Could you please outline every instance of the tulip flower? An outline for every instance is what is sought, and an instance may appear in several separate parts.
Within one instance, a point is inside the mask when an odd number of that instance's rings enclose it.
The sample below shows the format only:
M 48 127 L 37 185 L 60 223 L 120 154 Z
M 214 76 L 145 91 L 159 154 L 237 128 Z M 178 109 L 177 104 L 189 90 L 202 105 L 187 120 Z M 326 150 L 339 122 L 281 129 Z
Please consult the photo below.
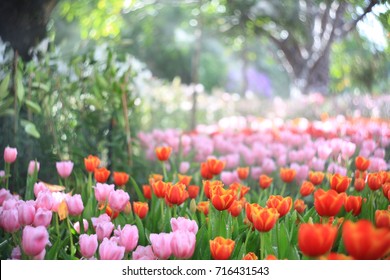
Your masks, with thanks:
M 210 245 L 210 251 L 213 259 L 216 260 L 228 260 L 230 257 L 233 251 L 235 246 L 235 242 L 231 239 L 226 239 L 220 236 L 219 236 L 214 239 L 209 241 Z
M 45 250 L 46 245 L 49 243 L 49 235 L 47 229 L 43 226 L 34 227 L 30 226 L 26 226 L 23 230 L 22 237 L 22 248 L 25 254 L 29 256 L 36 256 L 40 254 L 43 250 Z
M 163 260 L 167 259 L 171 256 L 172 252 L 171 245 L 172 233 L 160 233 L 158 234 L 150 234 L 150 240 L 153 250 L 154 253 L 158 258 L 159 259 Z
M 305 211 L 306 207 L 305 202 L 301 199 L 296 199 L 294 202 L 294 210 L 295 210 L 300 214 L 301 214 Z
M 355 216 L 357 216 L 360 214 L 362 206 L 362 197 L 358 196 L 349 196 L 345 198 L 344 205 L 346 212 L 353 212 L 351 213 Z
M 107 185 L 109 184 L 101 183 L 97 183 L 95 187 L 93 187 L 94 189 L 95 197 L 98 202 L 104 204 L 108 199 L 110 193 L 115 190 L 115 185 L 113 184 Z
M 80 194 L 76 194 L 72 196 L 67 196 L 65 199 L 67 204 L 69 215 L 73 216 L 77 216 L 81 214 L 83 212 L 84 208 L 83 202 Z
M 33 175 L 35 171 L 38 172 L 39 172 L 40 167 L 40 163 L 36 161 L 30 161 L 28 167 L 28 173 L 29 175 Z
M 204 193 L 206 196 L 206 197 L 210 199 L 211 197 L 211 190 L 216 187 L 220 186 L 223 187 L 224 183 L 223 185 L 222 181 L 217 180 L 213 181 L 205 180 L 207 181 L 203 181 L 203 185 Z
M 368 168 L 370 164 L 370 160 L 362 156 L 357 156 L 355 159 L 355 164 L 356 168 L 360 171 L 366 171 Z
M 339 193 L 344 192 L 346 191 L 351 181 L 351 180 L 349 177 L 340 175 L 340 174 L 337 173 L 333 175 L 330 180 L 330 186 L 331 188 Z
M 270 254 L 266 256 L 267 257 L 263 259 L 265 260 L 278 260 L 276 256 L 272 254 Z
M 378 228 L 386 228 L 390 229 L 390 210 L 376 210 L 375 213 L 375 223 Z
M 13 248 L 11 254 L 11 259 L 14 260 L 20 260 L 22 258 L 22 254 L 21 250 L 19 246 L 17 246 Z
M 211 202 L 215 208 L 219 211 L 222 211 L 227 209 L 231 206 L 235 199 L 234 191 L 232 190 L 225 190 L 222 186 L 218 186 L 211 189 Z
M 319 258 L 321 259 L 319 260 L 353 260 L 353 258 L 349 256 L 347 256 L 344 254 L 336 253 L 332 252 L 327 255 Z
M 180 217 L 176 218 L 171 218 L 170 222 L 171 226 L 173 232 L 178 231 L 187 231 L 192 232 L 195 236 L 198 231 L 198 226 L 196 222 L 197 221 L 191 220 L 183 217 Z
M 314 205 L 317 212 L 320 216 L 325 216 L 329 217 L 337 215 L 344 203 L 345 197 L 345 193 L 340 193 L 340 194 L 333 190 L 323 191 L 325 190 L 319 189 L 314 193 Z
M 89 227 L 89 224 L 87 220 L 85 219 L 83 219 L 83 224 L 84 232 L 87 232 Z M 80 222 L 75 222 L 73 226 L 77 233 L 80 234 Z
M 168 146 L 163 146 L 161 147 L 157 147 L 155 150 L 156 155 L 159 161 L 167 161 L 169 158 L 171 154 L 172 150 L 172 148 Z
M 251 216 L 253 225 L 255 229 L 261 232 L 267 232 L 271 230 L 275 225 L 278 219 L 280 214 L 278 212 L 275 208 L 262 208 L 260 209 L 256 207 L 252 207 L 251 210 Z
M 30 225 L 33 223 L 36 211 L 35 204 L 35 202 L 34 201 L 30 201 L 24 202 L 24 201 L 20 203 L 17 208 L 18 212 L 18 220 L 20 224 L 20 225 L 24 226 L 26 225 Z
M 105 168 L 96 168 L 94 171 L 94 176 L 95 180 L 99 183 L 106 183 L 109 177 L 111 172 Z
M 119 246 L 116 242 L 108 239 L 109 238 L 104 238 L 103 242 L 100 244 L 99 249 L 99 255 L 101 260 L 119 260 L 123 259 L 125 251 L 125 249 L 123 246 Z
M 133 210 L 136 215 L 141 219 L 145 218 L 149 210 L 149 208 L 148 203 L 144 202 L 138 202 L 134 201 L 133 204 Z
M 85 168 L 87 171 L 87 172 L 91 173 L 95 171 L 98 167 L 100 164 L 100 159 L 96 156 L 90 155 L 86 158 L 84 158 L 84 162 Z
M 366 183 L 364 179 L 362 178 L 355 178 L 354 185 L 355 190 L 360 192 L 361 191 L 364 189 Z
M 246 180 L 249 174 L 249 167 L 239 167 L 236 169 L 239 179 L 242 180 Z
M 88 259 L 92 257 L 93 257 L 97 250 L 98 246 L 98 242 L 97 235 L 95 234 L 89 235 L 85 234 L 81 234 L 79 237 L 80 253 L 81 251 L 82 256 Z
M 219 160 L 215 158 L 210 158 L 207 160 L 207 164 L 209 172 L 214 175 L 219 175 L 225 167 L 226 163 L 225 161 Z
M 168 184 L 165 196 L 166 201 L 171 204 L 180 205 L 188 198 L 188 193 L 185 189 L 185 185 L 181 183 L 177 183 L 173 185 L 172 184 Z
M 307 256 L 313 257 L 317 257 L 328 253 L 331 249 L 337 235 L 337 228 L 331 225 L 327 224 L 301 224 L 298 230 L 298 245 L 303 254 Z
M 289 168 L 281 168 L 280 171 L 280 178 L 281 178 L 283 182 L 287 183 L 291 183 L 295 178 L 297 173 L 295 169 Z
M 12 198 L 12 195 L 9 190 L 7 190 L 3 188 L 4 189 L 0 189 L 0 206 L 2 206 L 4 201 L 8 200 L 8 199 Z
M 56 162 L 56 168 L 58 173 L 60 177 L 65 179 L 69 177 L 71 174 L 73 169 L 74 163 L 71 161 L 62 161 L 60 162 Z
M 354 258 L 360 260 L 374 260 L 379 259 L 385 256 L 389 252 L 390 248 L 390 229 L 386 228 L 375 228 L 370 221 L 366 220 L 360 220 L 355 223 L 348 221 L 345 222 L 342 231 L 342 239 L 344 243 L 346 251 Z
M 15 161 L 17 157 L 17 150 L 18 149 L 7 146 L 4 150 L 4 160 L 5 162 L 10 164 L 14 162 L 16 162 Z
M 234 201 L 230 207 L 229 206 L 228 211 L 232 216 L 232 217 L 236 217 L 239 216 L 243 208 L 244 202 L 240 200 L 234 200 Z
M 101 241 L 105 238 L 109 238 L 111 235 L 114 228 L 114 224 L 110 222 L 101 222 L 96 225 L 96 232 L 98 240 Z
M 191 181 L 192 177 L 192 176 L 185 175 L 179 174 L 178 175 L 179 182 L 183 184 L 188 187 Z
M 130 199 L 130 197 L 128 193 L 120 189 L 120 190 L 111 191 L 108 198 L 108 203 L 112 210 L 119 212 L 123 211 L 125 208 L 127 203 Z
M 128 181 L 130 176 L 127 173 L 123 172 L 115 172 L 113 173 L 114 179 L 114 184 L 117 186 L 125 186 Z
M 152 184 L 153 191 L 156 196 L 156 197 L 161 198 L 165 198 L 167 188 L 168 184 L 162 181 L 158 181 Z
M 35 183 L 34 186 L 34 193 L 35 197 L 38 197 L 38 195 L 40 192 L 48 190 L 44 183 L 42 182 L 37 182 L 39 183 Z
M 280 218 L 286 215 L 290 210 L 292 206 L 292 198 L 290 197 L 283 197 L 279 195 L 271 195 L 267 201 L 266 204 L 268 208 L 275 208 L 278 212 L 280 216 L 279 215 Z
M 235 196 L 237 199 L 241 199 L 249 192 L 250 188 L 241 184 L 237 182 L 233 183 L 229 186 L 229 189 L 234 191 Z
M 247 253 L 242 259 L 243 260 L 258 260 L 258 258 L 255 253 L 251 252 Z
M 35 215 L 33 223 L 34 227 L 43 226 L 47 228 L 50 224 L 52 219 L 52 212 L 53 211 L 42 208 L 38 208 Z
M 150 200 L 152 198 L 151 187 L 150 185 L 144 185 L 142 186 L 143 194 L 145 198 Z
M 179 171 L 182 175 L 183 174 L 187 173 L 190 167 L 190 163 L 188 162 L 181 162 L 179 167 Z
M 309 174 L 309 180 L 312 184 L 316 186 L 321 184 L 324 178 L 325 174 L 323 172 L 315 171 L 317 172 L 310 171 Z
M 139 237 L 138 230 L 138 228 L 134 225 L 132 225 L 126 224 L 122 230 L 120 226 L 118 226 L 118 229 L 114 231 L 115 236 L 119 237 L 118 244 L 119 245 L 124 247 L 126 253 L 133 251 L 137 245 Z
M 260 175 L 259 180 L 259 185 L 261 189 L 266 189 L 271 186 L 272 182 L 273 182 L 273 178 L 269 177 L 269 176 L 262 174 L 264 175 Z
M 367 182 L 369 188 L 373 191 L 377 190 L 381 188 L 383 184 L 383 178 L 381 174 L 382 173 L 371 173 L 367 175 L 369 176 L 368 177 Z
M 190 231 L 182 230 L 177 230 L 172 233 L 171 242 L 171 248 L 173 256 L 174 256 L 179 259 L 187 259 L 191 258 L 195 251 L 196 237 L 194 233 Z
M 252 214 L 253 211 L 252 210 L 253 208 L 260 209 L 264 208 L 259 205 L 260 204 L 255 203 L 249 204 L 251 203 L 246 203 L 245 208 L 246 214 L 246 218 L 252 223 L 253 223 Z
M 156 260 L 157 258 L 154 254 L 154 253 L 151 246 L 140 246 L 139 244 L 135 250 L 132 254 L 132 259 L 135 260 Z
M 4 229 L 5 232 L 13 233 L 19 230 L 21 226 L 18 219 L 18 210 L 15 208 L 11 208 L 13 209 L 8 209 L 4 210 L 4 208 L 0 214 L 0 227 Z
M 197 210 L 201 212 L 206 216 L 208 215 L 209 211 L 209 203 L 210 205 L 209 201 L 202 201 L 197 204 Z
M 37 198 L 36 197 L 36 202 L 35 204 L 36 208 L 43 208 L 48 210 L 52 210 L 54 203 L 55 202 L 51 192 L 49 191 L 45 188 L 44 191 L 39 192 Z
M 97 225 L 101 223 L 103 223 L 110 222 L 111 220 L 110 216 L 105 213 L 103 214 L 101 214 L 98 218 L 94 217 L 91 218 L 92 224 L 94 229 L 96 229 Z
M 201 168 L 200 172 L 203 179 L 208 180 L 212 179 L 213 178 L 213 174 L 210 172 L 207 162 L 203 162 L 202 164 L 201 162 Z
M 302 196 L 303 197 L 307 196 L 314 192 L 315 188 L 313 183 L 309 181 L 303 181 L 300 188 L 300 193 Z
M 200 187 L 196 185 L 190 185 L 187 187 L 188 195 L 189 193 L 189 198 L 194 199 L 198 196 Z

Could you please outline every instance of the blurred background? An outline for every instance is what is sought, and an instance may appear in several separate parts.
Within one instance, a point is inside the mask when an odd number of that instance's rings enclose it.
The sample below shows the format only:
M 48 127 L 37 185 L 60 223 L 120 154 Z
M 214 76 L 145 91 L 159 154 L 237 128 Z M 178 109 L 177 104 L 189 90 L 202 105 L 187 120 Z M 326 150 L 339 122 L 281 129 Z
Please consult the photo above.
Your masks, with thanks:
M 84 157 L 90 154 L 99 155 L 111 170 L 127 171 L 136 178 L 142 178 L 145 163 L 136 133 L 156 129 L 177 128 L 183 131 L 190 131 L 200 124 L 212 124 L 225 117 L 234 116 L 290 119 L 300 117 L 317 119 L 324 115 L 389 119 L 390 113 L 390 18 L 389 1 L 333 1 L 299 0 L 270 1 L 254 0 L 143 0 L 86 0 L 82 1 L 62 0 L 2 0 L 0 5 L 0 147 L 2 151 L 7 145 L 18 148 L 18 160 L 13 169 L 13 183 L 16 188 L 24 188 L 28 162 L 34 158 L 41 162 L 40 178 L 51 182 L 56 179 L 55 161 L 71 159 L 81 171 Z

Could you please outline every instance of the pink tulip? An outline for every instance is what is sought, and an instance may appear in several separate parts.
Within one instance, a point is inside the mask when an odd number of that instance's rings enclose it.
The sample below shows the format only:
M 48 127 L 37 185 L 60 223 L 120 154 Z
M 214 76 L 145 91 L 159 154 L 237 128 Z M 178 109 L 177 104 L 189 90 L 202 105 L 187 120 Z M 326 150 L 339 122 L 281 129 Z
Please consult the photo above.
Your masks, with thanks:
M 190 167 L 190 163 L 188 162 L 182 162 L 180 163 L 179 172 L 182 174 L 188 173 L 186 172 L 188 171 Z
M 351 142 L 343 142 L 342 147 L 341 145 L 341 150 L 342 158 L 344 159 L 348 159 L 352 157 L 355 152 L 356 148 L 356 144 L 355 144 Z
M 323 160 L 327 160 L 332 152 L 332 148 L 330 148 L 330 147 L 326 145 L 321 145 L 323 146 L 319 146 L 317 150 L 318 154 L 318 157 Z
M 72 161 L 62 161 L 60 162 L 56 162 L 56 168 L 58 173 L 60 177 L 64 178 L 64 179 L 70 176 L 72 172 L 74 164 Z
M 270 174 L 276 170 L 276 166 L 274 161 L 272 160 L 274 159 L 266 158 L 263 161 L 262 166 L 261 166 L 264 173 L 266 174 Z
M 221 175 L 221 180 L 225 185 L 229 185 L 236 182 L 240 182 L 240 180 L 236 172 L 222 171 L 220 177 Z
M 20 226 L 18 218 L 18 212 L 16 208 L 12 208 L 14 209 L 3 209 L 3 211 L 1 213 L 0 220 L 0 224 L 4 231 L 11 233 L 15 232 L 19 230 Z
M 4 161 L 7 163 L 12 163 L 16 160 L 17 156 L 17 150 L 16 148 L 6 147 L 4 150 Z
M 115 236 L 119 237 L 118 244 L 121 246 L 125 247 L 125 252 L 127 253 L 134 250 L 134 249 L 137 245 L 139 237 L 138 233 L 138 229 L 136 226 L 132 225 L 126 224 L 122 230 L 120 226 L 119 225 L 117 230 L 115 230 Z
M 84 208 L 83 202 L 80 194 L 76 194 L 72 196 L 68 196 L 65 198 L 68 207 L 69 215 L 73 216 L 77 216 L 81 214 L 83 212 Z
M 33 224 L 35 227 L 42 226 L 46 227 L 46 228 L 50 225 L 52 218 L 52 211 L 42 208 L 38 208 L 35 215 Z
M 12 196 L 12 195 L 9 190 L 7 190 L 3 188 L 4 189 L 0 189 L 0 206 L 2 206 L 4 202 L 5 201 L 13 197 Z
M 183 259 L 187 259 L 191 258 L 194 253 L 195 248 L 196 238 L 195 234 L 191 232 L 179 230 L 180 231 L 175 231 L 172 233 L 171 244 L 172 253 L 176 258 Z
M 121 190 L 117 190 L 110 192 L 108 199 L 108 203 L 112 210 L 119 212 L 123 211 L 125 208 L 127 203 L 130 199 L 130 197 L 128 193 L 120 189 Z
M 89 259 L 89 258 L 93 257 L 98 247 L 98 243 L 97 236 L 96 234 L 90 235 L 85 234 L 81 234 L 79 237 L 80 253 L 81 251 L 82 256 Z
M 151 246 L 150 245 L 148 246 L 137 246 L 136 250 L 132 253 L 132 259 L 135 260 L 156 260 L 157 258 L 154 254 Z
M 3 210 L 10 210 L 15 208 L 19 205 L 20 201 L 20 200 L 17 199 L 13 196 L 10 197 L 10 198 L 4 201 L 2 207 L 3 205 Z
M 44 260 L 46 252 L 46 249 L 43 249 L 38 255 L 34 256 L 33 255 L 33 260 Z
M 4 170 L 0 170 L 0 178 L 6 177 L 5 176 L 5 171 Z
M 119 260 L 123 259 L 125 251 L 125 248 L 121 246 L 117 246 L 119 245 L 114 241 L 110 240 L 106 237 L 100 245 L 99 250 L 100 259 L 103 260 Z
M 34 201 L 28 201 L 24 202 L 24 201 L 18 204 L 18 215 L 19 223 L 23 226 L 27 225 L 31 225 L 34 221 L 36 210 Z
M 173 232 L 178 231 L 187 231 L 192 232 L 195 236 L 198 230 L 198 226 L 197 223 L 193 220 L 188 219 L 183 217 L 179 217 L 177 218 L 171 218 L 170 222 L 171 226 Z
M 35 183 L 34 186 L 34 193 L 35 197 L 38 197 L 38 194 L 43 191 L 47 191 L 48 190 L 44 183 L 42 182 L 37 182 L 39 183 Z
M 83 219 L 83 222 L 84 232 L 87 232 L 89 227 L 88 221 L 85 219 Z M 79 222 L 75 222 L 73 226 L 77 233 L 80 234 L 80 224 Z
M 102 213 L 104 214 L 101 214 L 98 218 L 94 217 L 91 218 L 92 224 L 94 229 L 96 230 L 97 225 L 101 223 L 110 222 L 111 220 L 111 219 L 106 213 Z
M 101 241 L 105 238 L 109 238 L 111 235 L 114 228 L 114 224 L 110 222 L 105 222 L 97 224 L 96 229 L 96 233 L 99 241 Z
M 35 228 L 31 226 L 27 226 L 23 229 L 22 238 L 22 247 L 25 254 L 29 256 L 36 256 L 40 254 L 44 249 L 45 251 L 45 247 L 49 242 L 49 235 L 47 229 L 43 226 L 39 226 Z
M 21 246 L 18 246 L 14 247 L 11 253 L 11 259 L 14 260 L 20 260 L 22 257 L 22 253 L 20 247 Z
M 48 210 L 52 210 L 53 204 L 54 204 L 54 200 L 50 191 L 46 189 L 47 190 L 39 192 L 36 201 L 36 208 L 43 208 Z
M 58 208 L 60 204 L 61 204 L 63 200 L 65 200 L 67 196 L 71 196 L 68 194 L 66 194 L 62 192 L 52 192 L 51 194 L 53 199 L 53 203 L 52 210 L 54 212 L 58 212 Z
M 160 259 L 164 260 L 169 258 L 171 256 L 172 252 L 171 245 L 170 247 L 172 235 L 171 233 L 160 233 L 158 234 L 150 234 L 150 240 L 153 250 L 154 254 Z
M 35 161 L 30 161 L 28 167 L 28 173 L 29 175 L 33 175 L 36 169 L 37 174 L 39 172 L 40 168 L 40 163 Z
M 113 184 L 107 184 L 97 183 L 95 187 L 94 188 L 93 186 L 96 199 L 98 202 L 105 203 L 108 199 L 110 192 L 114 191 L 115 185 Z

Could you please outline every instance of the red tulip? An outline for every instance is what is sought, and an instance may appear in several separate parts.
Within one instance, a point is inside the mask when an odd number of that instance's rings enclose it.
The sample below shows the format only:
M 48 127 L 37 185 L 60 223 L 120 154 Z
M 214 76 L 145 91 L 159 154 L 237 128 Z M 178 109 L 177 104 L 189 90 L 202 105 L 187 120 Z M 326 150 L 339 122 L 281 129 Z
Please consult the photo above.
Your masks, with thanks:
M 84 164 L 87 171 L 91 173 L 95 171 L 96 167 L 97 169 L 100 163 L 100 159 L 96 156 L 90 155 L 86 158 L 84 158 Z
M 271 186 L 272 182 L 273 182 L 273 178 L 270 177 L 266 175 L 260 175 L 259 180 L 259 184 L 260 188 L 265 189 L 266 189 Z
M 368 168 L 370 164 L 370 160 L 369 160 L 362 156 L 359 156 L 355 158 L 355 164 L 356 168 L 360 171 L 366 171 Z
M 113 173 L 114 179 L 114 184 L 117 186 L 125 186 L 129 179 L 129 175 L 127 173 L 123 172 L 115 172 Z
M 210 245 L 210 251 L 212 256 L 214 260 L 228 260 L 230 257 L 234 249 L 235 243 L 234 241 L 230 239 L 226 239 L 220 236 L 219 236 L 214 239 L 209 241 Z
M 331 249 L 335 240 L 337 233 L 337 228 L 331 225 L 327 224 L 301 224 L 298 230 L 298 245 L 303 254 L 307 256 L 313 257 L 317 257 L 328 253 Z
M 337 214 L 343 205 L 344 203 L 345 197 L 345 193 L 340 193 L 339 195 L 336 191 L 332 190 L 326 191 L 319 189 L 314 193 L 314 205 L 317 212 L 320 216 L 328 216 L 328 217 L 337 215 Z
M 303 181 L 303 182 L 300 188 L 300 194 L 304 197 L 309 195 L 314 192 L 315 188 L 313 183 L 309 181 Z
M 283 182 L 288 183 L 292 182 L 295 178 L 296 174 L 296 170 L 295 169 L 287 168 L 281 168 L 280 171 L 280 176 Z
M 355 216 L 357 216 L 360 214 L 362 206 L 362 197 L 358 196 L 349 196 L 345 198 L 344 205 L 346 212 L 353 212 L 351 213 Z
M 283 197 L 279 195 L 271 195 L 267 201 L 266 204 L 268 208 L 275 208 L 278 212 L 280 216 L 280 218 L 286 215 L 290 210 L 292 206 L 292 198 L 290 197 Z
M 330 180 L 330 186 L 331 188 L 339 193 L 344 192 L 346 191 L 351 181 L 351 180 L 349 177 L 341 175 L 337 173 L 333 175 Z
M 271 230 L 273 228 L 277 221 L 279 217 L 279 215 L 278 211 L 274 208 L 265 208 L 259 209 L 255 207 L 252 207 L 251 213 L 254 227 L 259 231 L 262 232 L 267 232 Z
M 105 183 L 110 175 L 110 171 L 105 168 L 96 168 L 94 172 L 94 176 L 96 181 L 100 183 Z
M 163 147 L 159 147 L 155 148 L 155 152 L 157 157 L 159 161 L 167 161 L 169 158 L 171 154 L 172 150 L 172 148 L 168 146 L 161 146 Z

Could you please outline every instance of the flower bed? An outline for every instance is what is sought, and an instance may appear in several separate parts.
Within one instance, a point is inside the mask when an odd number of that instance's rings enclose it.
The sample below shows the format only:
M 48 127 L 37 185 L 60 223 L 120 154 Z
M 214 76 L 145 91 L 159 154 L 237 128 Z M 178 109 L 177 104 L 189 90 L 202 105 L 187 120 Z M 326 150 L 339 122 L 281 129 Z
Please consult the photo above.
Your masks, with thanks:
M 69 177 L 74 174 L 72 161 L 58 162 L 56 167 L 60 178 L 58 185 L 51 185 L 37 180 L 40 164 L 33 161 L 30 165 L 24 197 L 9 192 L 8 185 L 11 164 L 17 159 L 17 149 L 8 147 L 4 151 L 5 170 L 2 174 L 0 196 L 0 243 L 2 258 L 27 259 L 275 259 L 385 259 L 390 257 L 390 174 L 388 170 L 390 138 L 390 125 L 387 121 L 339 118 L 310 122 L 304 119 L 288 121 L 234 118 L 222 120 L 219 125 L 198 127 L 196 131 L 185 133 L 174 130 L 155 130 L 149 133 L 139 133 L 139 140 L 144 150 L 150 175 L 141 186 L 126 172 L 111 172 L 101 165 L 99 158 L 91 155 L 85 158 L 85 177 L 78 176 L 74 184 L 69 184 Z

